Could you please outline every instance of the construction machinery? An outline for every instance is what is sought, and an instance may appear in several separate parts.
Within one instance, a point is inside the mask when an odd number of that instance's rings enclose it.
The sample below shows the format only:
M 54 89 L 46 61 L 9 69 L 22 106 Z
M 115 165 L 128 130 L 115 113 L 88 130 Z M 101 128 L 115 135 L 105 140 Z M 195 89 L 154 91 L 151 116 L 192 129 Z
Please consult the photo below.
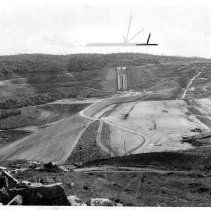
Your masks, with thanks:
M 131 43 L 131 41 L 137 37 L 140 33 L 144 31 L 144 28 L 143 28 L 136 33 L 132 36 L 130 38 L 129 34 L 130 36 L 130 31 L 132 19 L 132 17 L 130 14 L 129 22 L 127 30 L 126 36 L 123 36 L 123 41 L 125 42 L 121 43 L 89 43 L 85 46 L 155 46 L 159 45 L 155 43 L 150 43 L 151 33 L 149 33 L 146 43 Z

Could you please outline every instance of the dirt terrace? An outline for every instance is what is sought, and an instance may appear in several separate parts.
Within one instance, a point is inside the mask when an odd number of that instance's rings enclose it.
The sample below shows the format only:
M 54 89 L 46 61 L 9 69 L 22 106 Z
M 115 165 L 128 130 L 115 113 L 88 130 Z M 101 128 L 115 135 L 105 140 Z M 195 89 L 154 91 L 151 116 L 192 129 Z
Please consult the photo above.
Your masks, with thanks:
M 118 148 L 117 149 L 120 156 L 125 153 L 124 143 L 125 144 L 127 153 L 135 153 L 168 151 L 183 150 L 192 148 L 189 144 L 182 144 L 180 141 L 183 135 L 193 135 L 192 129 L 198 128 L 205 131 L 209 131 L 209 128 L 192 114 L 188 114 L 188 105 L 182 100 L 166 100 L 164 101 L 139 101 L 119 104 L 114 110 L 113 106 L 109 106 L 112 111 L 108 113 L 108 107 L 101 111 L 101 119 L 110 125 L 110 132 L 111 130 L 110 139 L 112 149 Z

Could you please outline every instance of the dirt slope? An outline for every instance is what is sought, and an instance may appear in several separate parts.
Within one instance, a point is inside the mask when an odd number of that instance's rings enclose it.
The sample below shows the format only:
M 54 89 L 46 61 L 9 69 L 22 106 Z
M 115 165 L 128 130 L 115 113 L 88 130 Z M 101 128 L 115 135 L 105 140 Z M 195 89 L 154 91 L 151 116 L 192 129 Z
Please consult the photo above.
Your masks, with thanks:
M 77 113 L 89 105 L 89 103 L 73 104 L 64 104 L 54 103 L 52 104 L 48 104 L 37 106 L 33 106 L 14 109 L 0 109 L 0 129 L 6 130 L 11 129 L 19 128 L 27 126 L 37 126 L 52 122 L 68 117 Z
M 20 159 L 37 160 L 45 162 L 54 161 L 54 162 L 59 161 L 65 161 L 77 142 L 77 137 L 89 120 L 79 117 L 81 116 L 75 115 L 77 116 L 67 118 L 56 122 L 48 127 L 23 139 L 10 144 L 7 146 L 0 148 L 0 160 L 11 159 Z
M 20 98 L 32 96 L 33 94 L 54 93 L 54 97 L 61 97 L 65 98 L 71 93 L 68 97 L 79 96 L 85 97 L 100 96 L 104 96 L 116 90 L 117 86 L 116 81 L 116 74 L 115 70 L 117 66 L 127 66 L 129 89 L 148 90 L 161 90 L 174 89 L 176 94 L 187 85 L 188 81 L 204 66 L 204 70 L 201 75 L 201 80 L 198 80 L 196 91 L 192 91 L 191 95 L 197 95 L 197 97 L 202 97 L 199 95 L 205 95 L 209 94 L 211 75 L 209 70 L 211 65 L 208 59 L 159 56 L 142 54 L 126 53 L 122 54 L 111 54 L 107 55 L 95 54 L 85 54 L 61 56 L 32 54 L 32 55 L 5 56 L 0 57 L 0 90 L 1 96 L 6 96 L 10 97 L 14 96 Z
M 116 91 L 116 77 L 115 70 L 118 65 L 125 65 L 128 70 L 128 78 L 129 88 L 144 92 L 145 91 L 150 91 L 154 92 L 158 100 L 175 99 L 184 91 L 191 78 L 203 69 L 203 71 L 192 84 L 193 88 L 188 91 L 186 95 L 193 97 L 203 97 L 210 95 L 209 86 L 211 75 L 209 70 L 211 66 L 210 60 L 201 59 L 158 56 L 139 54 L 113 54 L 109 55 L 71 55 L 67 56 L 35 55 L 28 55 L 5 57 L 0 57 L 0 77 L 9 81 L 1 81 L 0 92 L 4 92 L 5 85 L 9 87 L 15 78 L 24 78 L 15 82 L 20 86 L 28 87 L 29 92 L 24 94 L 32 93 L 30 94 L 38 93 L 42 95 L 31 102 L 41 104 L 45 102 L 46 97 L 55 100 L 57 97 L 64 98 L 72 97 L 72 91 L 75 90 L 74 94 L 78 93 L 77 97 L 90 97 L 94 94 L 104 96 L 111 91 Z M 34 134 L 19 141 L 11 144 L 0 149 L 0 159 L 13 158 L 37 159 L 45 161 L 63 161 L 72 149 L 77 140 L 78 135 L 89 119 L 78 116 L 75 119 L 71 117 L 65 118 Z M 158 120 L 158 129 L 165 130 L 161 125 L 164 118 L 170 123 L 173 121 L 168 121 L 170 117 L 172 117 L 170 113 L 164 113 L 159 107 L 159 115 L 152 113 L 148 113 L 146 123 L 140 127 L 135 129 L 141 130 L 143 128 L 147 131 L 155 129 L 156 118 Z M 41 121 L 55 108 L 56 111 L 60 107 L 44 107 L 40 113 L 35 113 Z M 7 128 L 8 121 L 18 124 L 22 123 L 22 117 L 16 121 L 13 115 L 9 120 L 3 119 L 2 124 Z M 4 93 L 12 98 L 18 94 L 14 89 L 14 83 L 10 91 Z M 23 108 L 22 114 L 30 118 L 33 111 Z M 139 109 L 133 109 L 137 111 L 126 119 L 129 121 L 131 116 L 134 118 L 138 116 L 141 118 L 143 113 L 139 114 Z M 184 113 L 179 113 L 172 124 L 174 126 Z M 111 133 L 114 139 L 118 136 L 122 139 L 119 131 Z M 140 138 L 132 149 L 142 144 L 144 138 Z M 124 154 L 123 143 L 119 142 L 121 149 L 120 154 Z M 150 131 L 148 139 L 160 136 L 152 136 Z M 118 121 L 116 124 L 123 123 L 117 115 Z M 129 135 L 122 135 L 129 140 Z M 140 106 L 140 110 L 146 108 L 147 104 L 145 107 Z M 137 141 L 134 134 L 133 142 Z M 157 111 L 156 106 L 152 110 Z M 6 70 L 2 67 L 6 65 Z M 27 103 L 22 105 L 27 107 Z M 180 121 L 184 122 L 185 118 Z M 24 66 L 25 64 L 25 68 L 19 68 Z M 93 106 L 94 110 L 97 107 Z M 145 128 L 146 124 L 149 127 Z M 144 137 L 146 135 L 142 132 Z

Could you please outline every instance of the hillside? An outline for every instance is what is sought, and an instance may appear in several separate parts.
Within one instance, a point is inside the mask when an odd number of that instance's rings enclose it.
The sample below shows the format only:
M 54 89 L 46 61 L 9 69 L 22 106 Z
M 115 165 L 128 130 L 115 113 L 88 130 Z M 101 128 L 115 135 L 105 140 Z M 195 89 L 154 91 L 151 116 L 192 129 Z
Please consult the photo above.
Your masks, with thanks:
M 181 92 L 182 88 L 186 87 L 189 80 L 204 67 L 203 73 L 201 74 L 201 78 L 196 85 L 197 86 L 191 95 L 199 97 L 208 95 L 210 87 L 209 84 L 211 77 L 209 69 L 211 65 L 210 60 L 198 58 L 191 58 L 158 56 L 143 54 L 123 53 L 125 54 L 110 54 L 106 55 L 100 54 L 88 54 L 64 55 L 46 55 L 36 54 L 26 55 L 0 56 L 0 108 L 16 108 L 26 106 L 36 105 L 64 98 L 108 96 L 117 90 L 116 77 L 116 72 L 115 70 L 117 66 L 127 66 L 129 89 L 138 90 L 142 91 L 147 90 L 153 91 L 166 90 L 170 91 L 174 98 Z M 203 91 L 199 90 L 203 87 Z
M 211 103 L 211 61 L 207 59 L 158 56 L 142 54 L 112 54 L 108 55 L 92 54 L 69 55 L 63 56 L 33 54 L 29 55 L 5 56 L 0 58 L 0 166 L 7 166 L 9 170 L 19 181 L 26 180 L 33 182 L 42 181 L 45 185 L 50 183 L 63 182 L 65 193 L 79 196 L 84 202 L 91 197 L 104 198 L 109 198 L 128 206 L 210 206 L 211 187 L 210 182 L 211 167 L 210 163 Z M 119 65 L 128 68 L 124 75 L 127 79 L 128 91 L 117 91 L 119 81 L 116 69 Z M 52 161 L 59 170 L 54 172 L 49 169 L 41 169 L 38 164 L 53 165 L 48 163 Z
M 199 110 L 207 108 L 190 99 L 198 99 L 210 96 L 211 86 L 211 61 L 207 59 L 197 58 L 171 57 L 132 53 L 122 54 L 86 54 L 64 55 L 43 55 L 39 54 L 4 56 L 0 56 L 0 121 L 1 137 L 4 141 L 2 146 L 14 141 L 13 147 L 16 151 L 16 140 L 32 132 L 34 133 L 24 139 L 30 142 L 23 157 L 31 158 L 28 152 L 40 134 L 40 145 L 35 145 L 38 152 L 42 146 L 42 141 L 46 142 L 57 141 L 55 137 L 49 138 L 47 134 L 54 126 L 54 121 L 60 125 L 63 119 L 69 122 L 67 130 L 61 128 L 60 134 L 65 133 L 78 121 L 82 120 L 76 114 L 90 104 L 86 102 L 77 104 L 70 103 L 64 104 L 48 104 L 59 99 L 74 99 L 79 102 L 85 98 L 97 97 L 99 99 L 110 98 L 94 105 L 94 111 L 99 113 L 89 114 L 81 118 L 92 117 L 92 121 L 101 118 L 97 116 L 101 111 L 103 115 L 102 119 L 109 123 L 110 137 L 106 139 L 105 147 L 115 153 L 124 154 L 123 139 L 131 142 L 129 151 L 134 153 L 156 151 L 163 151 L 167 148 L 171 150 L 189 148 L 181 144 L 179 136 L 192 133 L 195 127 L 207 130 L 210 126 L 209 112 Z M 124 98 L 114 99 L 119 94 L 124 94 L 117 91 L 117 73 L 115 69 L 119 66 L 125 66 L 127 70 L 128 89 L 134 92 L 128 91 Z M 94 135 L 99 143 L 99 135 L 95 136 L 101 126 L 91 129 L 91 140 Z M 157 142 L 164 144 L 158 147 L 152 143 L 144 144 L 144 138 L 148 142 Z M 76 136 L 74 131 L 70 134 L 74 136 L 71 141 L 75 141 Z M 7 154 L 11 153 L 15 156 L 9 145 Z M 138 91 L 137 99 L 131 96 Z M 81 137 L 78 142 L 87 142 Z M 11 130 L 10 135 L 3 130 Z M 87 125 L 88 134 L 83 134 L 89 136 L 89 125 Z M 21 129 L 19 132 L 10 129 Z M 60 146 L 54 148 L 56 152 Z M 146 101 L 137 103 L 137 100 Z M 88 145 L 89 151 L 93 148 Z M 145 93 L 147 97 L 142 98 Z M 25 145 L 24 141 L 20 146 Z M 108 107 L 104 106 L 107 102 Z M 65 137 L 62 141 L 66 142 Z M 181 99 L 185 99 L 184 103 Z
M 5 145 L 29 134 L 35 130 L 40 130 L 40 126 L 66 118 L 70 117 L 86 107 L 90 103 L 78 104 L 54 104 L 43 105 L 59 99 L 69 99 L 79 101 L 85 98 L 99 97 L 98 98 L 110 97 L 118 93 L 117 88 L 117 81 L 116 66 L 127 66 L 128 85 L 130 90 L 136 91 L 142 94 L 151 94 L 145 100 L 163 100 L 180 99 L 186 90 L 185 98 L 204 98 L 210 95 L 211 87 L 211 74 L 210 70 L 211 65 L 211 61 L 207 59 L 148 55 L 148 54 L 125 53 L 123 54 L 110 54 L 106 55 L 100 54 L 51 55 L 34 54 L 28 55 L 0 56 L 0 129 L 2 129 L 0 137 Z M 111 135 L 119 135 L 113 139 L 123 139 L 118 130 L 111 128 Z M 191 80 L 199 73 L 201 74 L 193 82 L 191 88 L 186 89 Z M 196 116 L 206 124 L 210 124 L 209 118 Z M 154 119 L 150 113 L 149 120 Z M 136 142 L 136 135 L 134 135 L 134 142 Z M 27 126 L 32 126 L 32 128 L 24 128 Z M 161 116 L 167 116 L 164 112 Z M 10 129 L 22 129 L 19 131 Z M 185 118 L 186 116 L 188 112 L 184 113 Z M 3 130 L 10 130 L 10 133 Z M 190 112 L 194 109 L 190 107 Z M 194 103 L 190 102 L 190 106 Z M 41 129 L 41 133 L 45 131 Z

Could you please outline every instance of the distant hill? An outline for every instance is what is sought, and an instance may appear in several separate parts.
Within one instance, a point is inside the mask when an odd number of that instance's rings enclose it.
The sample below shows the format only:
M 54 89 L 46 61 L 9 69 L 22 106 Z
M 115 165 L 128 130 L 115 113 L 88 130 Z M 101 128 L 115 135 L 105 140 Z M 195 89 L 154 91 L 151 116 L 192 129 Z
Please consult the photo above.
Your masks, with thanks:
M 206 87 L 209 91 L 209 82 L 211 78 L 209 71 L 211 64 L 210 60 L 201 58 L 191 58 L 171 56 L 162 56 L 134 53 L 116 53 L 114 54 L 83 54 L 61 55 L 28 54 L 8 56 L 0 56 L 0 108 L 10 108 L 41 104 L 61 98 L 82 97 L 105 96 L 110 94 L 110 92 L 115 92 L 117 88 L 116 79 L 116 72 L 115 70 L 117 66 L 126 66 L 129 73 L 129 88 L 135 90 L 148 90 L 153 91 L 164 90 L 173 91 L 174 95 L 179 93 L 187 84 L 188 80 L 192 77 L 205 65 L 204 73 L 200 76 L 206 78 L 198 83 L 196 87 Z M 193 94 L 199 96 L 200 90 Z M 203 96 L 209 94 L 203 92 Z

